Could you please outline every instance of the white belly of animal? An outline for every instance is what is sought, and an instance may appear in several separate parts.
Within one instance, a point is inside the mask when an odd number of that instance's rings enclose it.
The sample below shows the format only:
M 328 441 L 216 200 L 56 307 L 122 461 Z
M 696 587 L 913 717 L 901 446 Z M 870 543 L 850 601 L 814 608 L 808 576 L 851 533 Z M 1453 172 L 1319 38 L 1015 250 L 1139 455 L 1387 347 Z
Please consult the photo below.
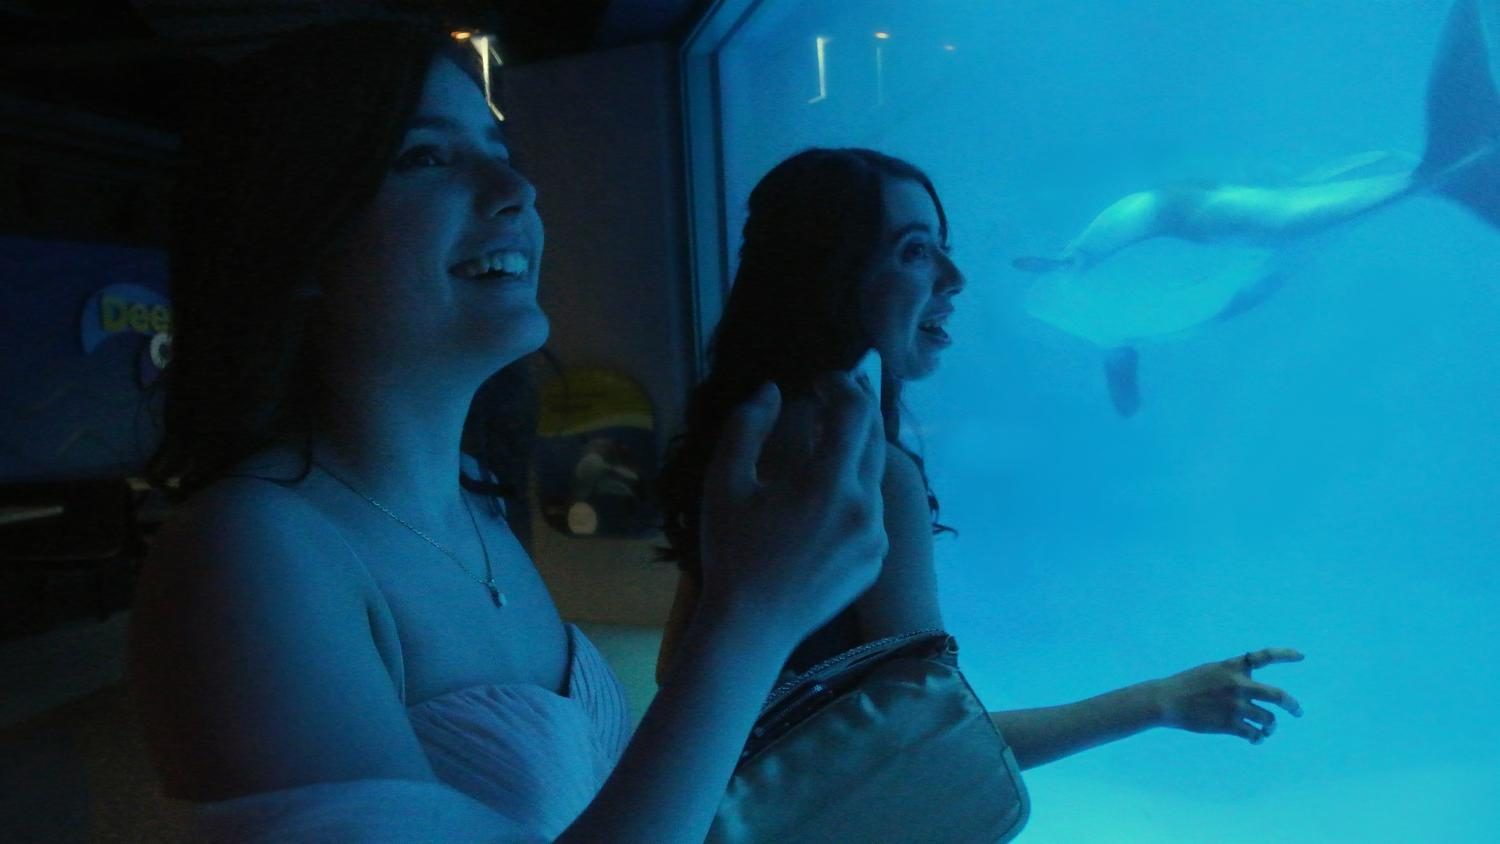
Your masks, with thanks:
M 1059 329 L 1107 349 L 1178 336 L 1215 319 L 1243 292 L 1254 289 L 1276 271 L 1276 250 L 1251 246 L 1193 243 L 1159 237 L 1130 246 L 1085 271 L 1060 270 L 1040 277 L 1022 299 L 1029 314 Z

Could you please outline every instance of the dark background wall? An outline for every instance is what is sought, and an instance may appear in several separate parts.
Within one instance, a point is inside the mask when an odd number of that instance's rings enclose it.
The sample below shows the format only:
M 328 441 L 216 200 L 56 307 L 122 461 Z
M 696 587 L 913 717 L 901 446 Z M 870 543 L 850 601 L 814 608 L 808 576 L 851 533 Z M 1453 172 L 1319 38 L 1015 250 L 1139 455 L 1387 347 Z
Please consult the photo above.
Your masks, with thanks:
M 162 840 L 179 828 L 181 818 L 159 799 L 130 704 L 123 657 L 131 589 L 155 524 L 170 514 L 159 498 L 132 479 L 153 438 L 139 427 L 141 335 L 126 332 L 84 352 L 80 319 L 90 293 L 108 284 L 128 282 L 161 289 L 180 98 L 207 64 L 241 52 L 280 29 L 389 4 L 287 0 L 40 0 L 0 5 L 0 490 L 0 517 L 18 508 L 61 509 L 54 517 L 0 524 L 0 840 Z M 562 367 L 603 366 L 640 383 L 656 412 L 658 454 L 675 426 L 693 372 L 682 224 L 675 38 L 700 4 L 686 0 L 591 0 L 587 2 L 455 3 L 500 26 L 513 145 L 540 190 L 549 237 L 540 296 L 555 325 L 549 348 Z M 564 617 L 581 622 L 623 681 L 637 719 L 654 694 L 653 661 L 675 578 L 671 569 L 649 563 L 655 539 L 574 539 L 535 519 L 530 547 Z

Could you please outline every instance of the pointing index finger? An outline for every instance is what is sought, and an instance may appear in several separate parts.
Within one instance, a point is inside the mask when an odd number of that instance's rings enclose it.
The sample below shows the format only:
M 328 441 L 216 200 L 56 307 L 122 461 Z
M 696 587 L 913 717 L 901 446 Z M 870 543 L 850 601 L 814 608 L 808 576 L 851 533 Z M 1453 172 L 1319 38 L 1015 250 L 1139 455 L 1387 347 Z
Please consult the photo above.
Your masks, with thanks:
M 1247 652 L 1243 658 L 1248 669 L 1258 669 L 1274 663 L 1303 661 L 1304 656 L 1301 652 L 1291 648 L 1272 648 L 1268 647 L 1257 651 Z

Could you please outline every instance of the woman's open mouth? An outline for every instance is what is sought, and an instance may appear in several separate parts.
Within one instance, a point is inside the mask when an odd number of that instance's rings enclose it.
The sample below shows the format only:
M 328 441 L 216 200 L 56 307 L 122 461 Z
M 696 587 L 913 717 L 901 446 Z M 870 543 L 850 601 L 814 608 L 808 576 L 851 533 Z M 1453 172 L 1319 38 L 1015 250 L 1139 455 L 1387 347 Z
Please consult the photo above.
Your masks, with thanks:
M 482 256 L 459 263 L 449 270 L 453 275 L 466 280 L 493 281 L 518 280 L 526 278 L 530 265 L 529 258 L 521 252 L 508 249 L 499 249 Z
M 952 343 L 950 335 L 945 330 L 945 324 L 952 311 L 948 311 L 928 318 L 919 323 L 918 328 L 923 335 L 935 342 L 945 345 Z

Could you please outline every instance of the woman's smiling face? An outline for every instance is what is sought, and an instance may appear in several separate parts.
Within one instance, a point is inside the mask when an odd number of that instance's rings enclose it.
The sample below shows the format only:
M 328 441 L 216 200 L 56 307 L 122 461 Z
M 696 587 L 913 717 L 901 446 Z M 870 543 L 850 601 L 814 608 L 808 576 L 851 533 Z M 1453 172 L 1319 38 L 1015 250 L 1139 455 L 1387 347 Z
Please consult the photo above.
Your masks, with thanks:
M 888 178 L 883 185 L 884 219 L 882 237 L 860 291 L 861 320 L 871 344 L 880 352 L 887 371 L 894 377 L 906 381 L 920 379 L 936 370 L 941 352 L 952 342 L 943 326 L 953 310 L 951 300 L 964 286 L 964 278 L 950 259 L 935 202 L 921 182 L 905 178 Z
M 544 233 L 530 182 L 511 166 L 508 146 L 480 88 L 453 60 L 441 56 L 433 61 L 415 112 L 407 124 L 394 161 L 371 204 L 358 223 L 324 287 L 332 314 L 346 314 L 359 321 L 371 343 L 395 359 L 403 351 L 425 358 L 447 351 L 480 356 L 493 370 L 542 346 L 550 328 L 535 299 Z

